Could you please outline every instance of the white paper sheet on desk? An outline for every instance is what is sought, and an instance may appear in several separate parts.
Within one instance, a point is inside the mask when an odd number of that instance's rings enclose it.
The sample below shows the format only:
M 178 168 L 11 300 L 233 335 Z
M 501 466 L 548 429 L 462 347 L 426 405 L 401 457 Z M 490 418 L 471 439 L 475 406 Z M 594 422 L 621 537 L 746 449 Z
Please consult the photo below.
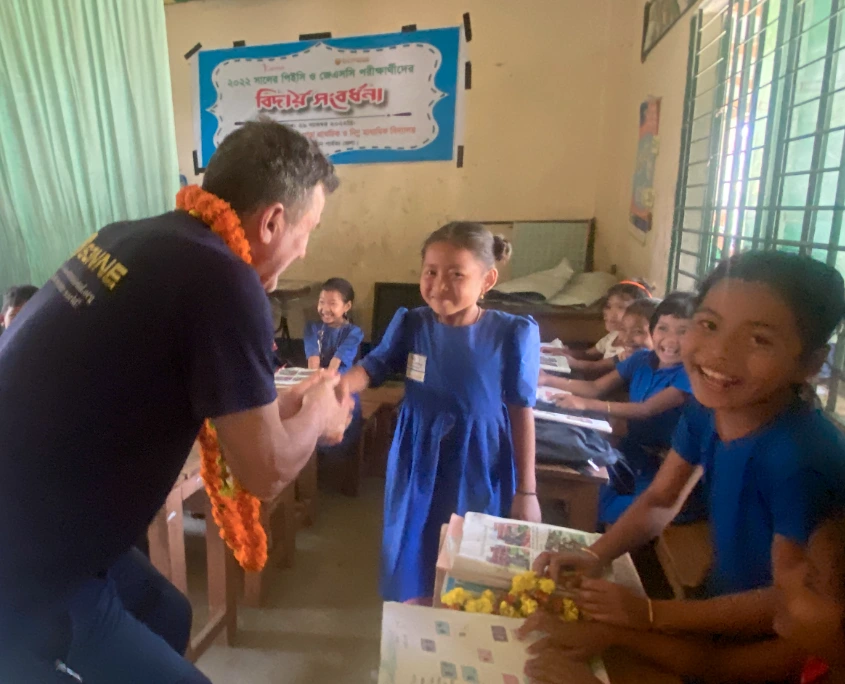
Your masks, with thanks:
M 567 358 L 563 356 L 559 356 L 540 353 L 540 366 L 541 370 L 556 372 L 567 374 L 571 372 L 571 369 Z
M 558 349 L 563 349 L 565 345 L 564 345 L 560 339 L 556 339 L 551 342 L 545 343 L 541 342 L 541 349 L 545 348 Z
M 534 409 L 533 412 L 535 419 L 552 421 L 572 425 L 593 429 L 606 433 L 612 433 L 612 426 L 605 420 L 591 418 L 586 416 L 579 416 L 545 411 L 538 409 Z
M 385 603 L 383 610 L 381 657 L 378 684 L 421 684 L 431 682 L 446 684 L 465 682 L 472 684 L 522 684 L 528 680 L 524 674 L 524 668 L 529 656 L 526 650 L 532 640 L 519 641 L 514 633 L 522 624 L 522 620 L 497 616 L 438 609 L 394 603 Z M 595 659 L 592 670 L 602 682 L 609 682 L 603 663 Z
M 561 389 L 544 386 L 538 386 L 536 393 L 536 397 L 537 401 L 553 404 L 555 397 L 572 394 L 570 392 Z

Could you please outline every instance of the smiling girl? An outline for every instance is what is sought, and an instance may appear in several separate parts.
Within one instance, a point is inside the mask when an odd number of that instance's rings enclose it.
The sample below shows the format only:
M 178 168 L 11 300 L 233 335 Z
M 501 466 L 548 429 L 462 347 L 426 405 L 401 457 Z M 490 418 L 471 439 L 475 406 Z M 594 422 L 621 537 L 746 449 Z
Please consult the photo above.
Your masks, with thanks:
M 405 396 L 388 459 L 385 500 L 381 582 L 383 598 L 398 601 L 432 596 L 441 527 L 453 513 L 480 512 L 540 522 L 540 508 L 536 497 L 533 407 L 539 370 L 539 332 L 533 320 L 479 307 L 478 302 L 495 284 L 499 275 L 494 265 L 508 259 L 511 245 L 476 223 L 450 223 L 432 234 L 423 245 L 420 291 L 428 307 L 397 312 L 379 346 L 341 380 L 345 390 L 355 393 L 383 381 L 391 372 L 406 371 Z
M 681 359 L 681 343 L 690 326 L 694 307 L 693 294 L 672 293 L 658 305 L 641 311 L 646 303 L 656 300 L 640 300 L 630 305 L 623 318 L 621 341 L 630 354 L 626 360 L 619 363 L 613 371 L 595 381 L 583 381 L 549 377 L 547 383 L 572 393 L 560 395 L 554 402 L 561 408 L 597 412 L 628 420 L 628 432 L 618 445 L 635 476 L 633 490 L 621 490 L 619 483 L 612 482 L 602 488 L 599 511 L 600 523 L 613 524 L 638 495 L 647 489 L 659 468 L 662 456 L 671 444 L 672 434 L 680 418 L 683 405 L 691 393 L 689 381 Z M 624 387 L 628 390 L 629 402 L 600 400 Z
M 682 505 L 702 473 L 707 478 L 714 561 L 706 587 L 710 599 L 701 601 L 649 601 L 606 581 L 585 578 L 577 601 L 596 620 L 649 630 L 757 634 L 770 631 L 773 617 L 772 561 L 800 557 L 812 529 L 829 509 L 845 500 L 845 443 L 839 429 L 806 398 L 806 381 L 817 374 L 828 352 L 827 342 L 845 314 L 845 287 L 838 271 L 808 257 L 779 252 L 750 252 L 736 255 L 719 265 L 701 286 L 694 322 L 684 341 L 683 356 L 696 401 L 688 405 L 675 433 L 673 447 L 649 488 L 602 538 L 584 553 L 538 559 L 537 569 L 558 572 L 562 563 L 590 571 L 658 536 Z

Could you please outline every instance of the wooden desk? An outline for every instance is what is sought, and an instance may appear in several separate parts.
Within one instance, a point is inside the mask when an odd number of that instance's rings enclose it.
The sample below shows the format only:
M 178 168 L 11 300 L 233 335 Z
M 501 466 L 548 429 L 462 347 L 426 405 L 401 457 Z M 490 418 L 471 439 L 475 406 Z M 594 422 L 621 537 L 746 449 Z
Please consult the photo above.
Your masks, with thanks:
M 195 495 L 202 497 L 202 509 L 205 515 L 209 619 L 198 635 L 191 640 L 185 657 L 194 662 L 221 633 L 227 646 L 232 644 L 237 626 L 237 614 L 235 581 L 237 570 L 236 561 L 220 536 L 211 512 L 211 506 L 200 475 L 200 457 L 196 443 L 190 455 L 166 501 L 148 529 L 149 550 L 152 564 L 184 594 L 188 592 L 183 515 L 184 501 Z
M 495 309 L 522 316 L 532 316 L 538 323 L 542 340 L 547 342 L 557 338 L 565 344 L 581 344 L 592 345 L 606 334 L 601 307 L 596 305 L 588 307 L 562 307 L 541 303 L 523 303 L 499 301 L 488 299 L 482 304 L 486 308 Z
M 591 532 L 596 530 L 598 518 L 599 489 L 609 481 L 607 471 L 604 467 L 598 471 L 585 474 L 563 465 L 537 464 L 536 471 L 538 499 L 543 500 L 565 502 L 567 514 L 566 525 L 572 528 Z

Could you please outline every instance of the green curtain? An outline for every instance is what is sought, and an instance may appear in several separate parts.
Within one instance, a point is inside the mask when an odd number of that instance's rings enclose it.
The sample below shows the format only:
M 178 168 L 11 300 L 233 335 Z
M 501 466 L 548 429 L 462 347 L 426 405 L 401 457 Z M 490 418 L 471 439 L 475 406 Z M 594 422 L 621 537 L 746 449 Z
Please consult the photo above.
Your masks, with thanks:
M 19 283 L 43 284 L 83 239 L 110 222 L 154 215 L 172 209 L 179 182 L 164 11 L 162 0 L 1 0 L 0 5 L 0 288 Z

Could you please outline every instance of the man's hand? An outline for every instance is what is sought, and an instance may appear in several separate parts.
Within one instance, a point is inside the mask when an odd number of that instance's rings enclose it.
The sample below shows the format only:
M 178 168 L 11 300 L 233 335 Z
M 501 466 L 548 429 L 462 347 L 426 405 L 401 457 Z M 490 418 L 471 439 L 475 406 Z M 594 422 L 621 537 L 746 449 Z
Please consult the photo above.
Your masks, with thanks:
M 326 377 L 337 377 L 337 373 L 333 373 L 329 371 L 321 370 L 312 375 L 304 381 L 289 388 L 278 390 L 279 415 L 282 420 L 290 418 L 297 414 L 302 408 L 302 399 L 306 392 Z
M 354 402 L 351 396 L 338 396 L 337 388 L 340 382 L 340 376 L 335 375 L 325 375 L 311 386 L 302 396 L 302 406 L 314 407 L 319 414 L 322 420 L 321 442 L 328 444 L 337 444 L 343 439 L 343 435 L 351 420 L 351 414 L 354 407 Z

